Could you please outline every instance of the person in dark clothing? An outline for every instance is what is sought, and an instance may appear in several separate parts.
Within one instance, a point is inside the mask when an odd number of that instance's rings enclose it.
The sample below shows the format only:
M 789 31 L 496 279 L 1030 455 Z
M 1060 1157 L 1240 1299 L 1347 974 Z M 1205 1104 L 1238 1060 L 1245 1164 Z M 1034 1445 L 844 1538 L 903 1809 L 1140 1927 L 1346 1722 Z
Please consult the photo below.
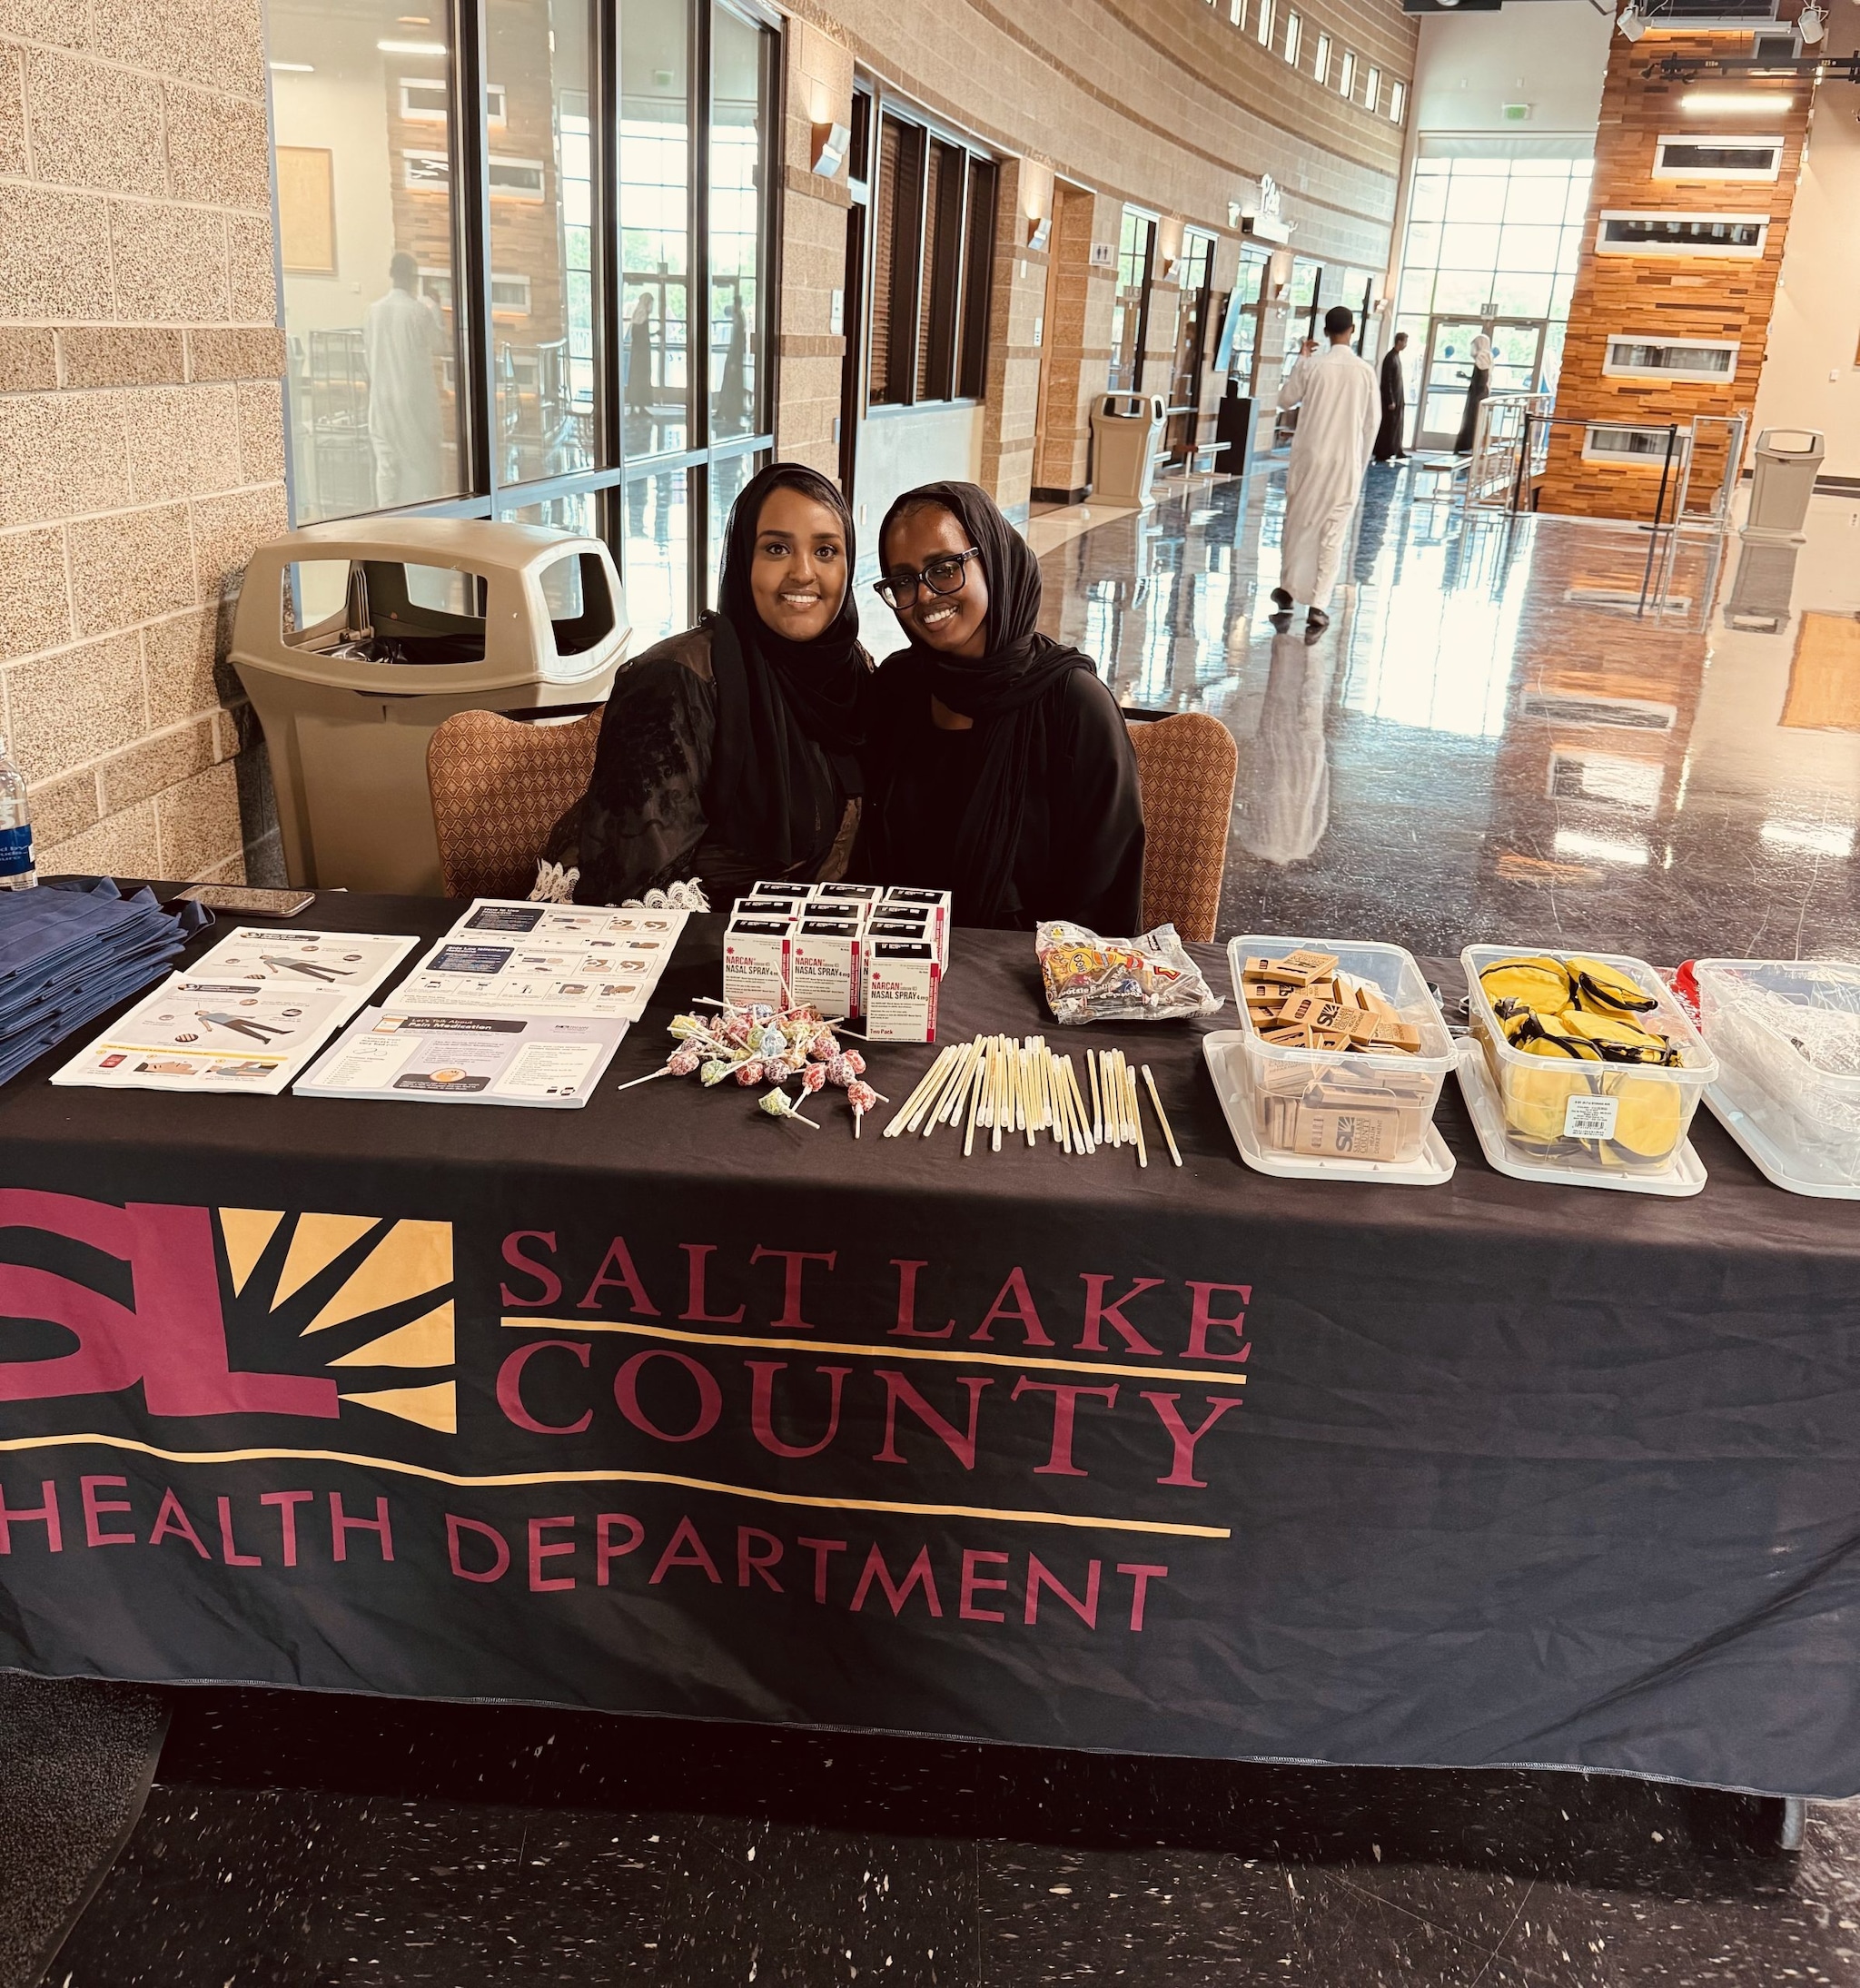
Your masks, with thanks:
M 1122 712 L 1089 658 L 1037 632 L 1042 588 L 1035 555 L 982 490 L 968 482 L 938 482 L 910 491 L 891 507 L 880 530 L 881 594 L 892 606 L 911 646 L 883 662 L 874 683 L 867 759 L 869 807 L 856 868 L 870 881 L 951 889 L 957 925 L 1021 930 L 1053 917 L 1072 920 L 1106 935 L 1131 935 L 1142 930 L 1143 825 L 1135 757 Z
M 856 554 L 851 513 L 836 486 L 810 469 L 777 462 L 747 483 L 729 513 L 717 612 L 647 650 L 619 670 L 603 717 L 589 789 L 552 831 L 544 860 L 580 872 L 573 891 L 578 903 L 613 904 L 682 880 L 698 879 L 719 907 L 760 879 L 832 880 L 844 876 L 857 831 L 864 783 L 859 758 L 872 664 L 857 639 L 858 617 L 850 579 Z
M 1408 333 L 1397 332 L 1380 369 L 1380 391 L 1382 417 L 1373 447 L 1373 458 L 1378 462 L 1407 459 L 1408 452 L 1403 446 L 1406 410 L 1401 356 L 1408 341 Z

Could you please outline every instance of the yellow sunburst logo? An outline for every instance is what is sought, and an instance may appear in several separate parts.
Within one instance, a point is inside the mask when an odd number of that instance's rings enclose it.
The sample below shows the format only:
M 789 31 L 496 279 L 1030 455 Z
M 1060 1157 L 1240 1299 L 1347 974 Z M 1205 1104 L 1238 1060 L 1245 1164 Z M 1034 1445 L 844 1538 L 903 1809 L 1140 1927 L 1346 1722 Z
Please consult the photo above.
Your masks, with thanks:
M 280 1323 L 295 1324 L 300 1338 L 328 1334 L 324 1365 L 334 1370 L 435 1370 L 455 1362 L 452 1229 L 449 1222 L 221 1207 L 216 1213 L 232 1296 L 242 1310 L 257 1304 Z M 449 1377 L 341 1393 L 342 1400 L 451 1435 L 457 1431 L 456 1382 Z

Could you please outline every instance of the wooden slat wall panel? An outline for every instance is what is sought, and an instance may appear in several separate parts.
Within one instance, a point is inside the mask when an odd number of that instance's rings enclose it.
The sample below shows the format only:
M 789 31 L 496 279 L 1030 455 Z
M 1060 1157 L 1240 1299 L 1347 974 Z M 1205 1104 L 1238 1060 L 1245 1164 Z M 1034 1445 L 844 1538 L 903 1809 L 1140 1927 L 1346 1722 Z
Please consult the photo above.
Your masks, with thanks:
M 1573 293 L 1556 410 L 1557 416 L 1660 426 L 1702 414 L 1749 416 L 1755 402 L 1808 119 L 1809 88 L 1704 82 L 1693 86 L 1646 78 L 1648 63 L 1667 54 L 1743 54 L 1748 35 L 1650 33 L 1637 44 L 1614 38 L 1602 100 L 1584 256 Z M 1764 255 L 1757 260 L 1594 254 L 1593 245 L 1602 211 L 1755 213 L 1770 219 Z M 1657 469 L 1584 462 L 1580 429 L 1560 428 L 1554 432 L 1547 471 L 1538 487 L 1541 510 L 1619 518 L 1652 516 L 1658 482 Z M 1776 183 L 1653 179 L 1656 142 L 1661 134 L 1776 134 L 1786 136 L 1782 169 Z M 1608 340 L 1627 331 L 1654 339 L 1736 339 L 1739 350 L 1735 380 L 1720 383 L 1606 378 L 1601 371 Z M 1793 95 L 1793 109 L 1772 116 L 1729 118 L 1687 114 L 1679 102 L 1689 87 Z M 1694 483 L 1713 473 L 1702 459 Z

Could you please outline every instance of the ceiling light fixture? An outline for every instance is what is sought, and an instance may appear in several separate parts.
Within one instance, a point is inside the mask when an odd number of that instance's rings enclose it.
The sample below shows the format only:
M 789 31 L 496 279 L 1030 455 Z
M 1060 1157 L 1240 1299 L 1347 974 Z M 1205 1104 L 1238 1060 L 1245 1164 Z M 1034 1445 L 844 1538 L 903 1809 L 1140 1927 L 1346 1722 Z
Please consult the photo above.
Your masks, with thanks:
M 1647 32 L 1648 23 L 1634 5 L 1628 5 L 1618 16 L 1616 25 L 1619 33 L 1631 43 L 1638 42 Z
M 314 73 L 313 65 L 304 63 L 272 60 L 267 65 L 272 73 L 291 73 L 310 74 Z
M 1773 113 L 1786 112 L 1793 107 L 1794 96 L 1764 92 L 1735 93 L 1693 91 L 1682 98 L 1682 109 L 1692 114 L 1745 114 L 1766 116 Z
M 376 46 L 378 51 L 384 54 L 430 56 L 446 56 L 450 51 L 443 43 L 388 39 L 377 41 Z
M 1817 4 L 1810 4 L 1803 8 L 1798 16 L 1796 25 L 1803 42 L 1809 45 L 1819 44 L 1825 36 L 1827 25 L 1827 15 L 1825 7 Z

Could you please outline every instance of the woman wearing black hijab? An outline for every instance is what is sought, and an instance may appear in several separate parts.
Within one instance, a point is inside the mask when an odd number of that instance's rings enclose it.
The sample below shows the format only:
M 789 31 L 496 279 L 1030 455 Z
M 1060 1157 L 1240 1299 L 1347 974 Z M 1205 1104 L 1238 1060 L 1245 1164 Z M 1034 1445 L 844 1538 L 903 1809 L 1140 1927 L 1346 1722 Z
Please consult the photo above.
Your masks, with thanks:
M 845 875 L 859 821 L 864 706 L 872 678 L 853 597 L 854 533 L 849 509 L 835 484 L 799 464 L 774 464 L 744 487 L 729 514 L 717 611 L 641 654 L 618 672 L 604 715 L 589 791 L 552 832 L 545 859 L 579 872 L 573 893 L 579 903 L 614 904 L 677 881 L 698 878 L 720 906 L 760 879 L 833 880 Z
M 1042 919 L 1066 918 L 1112 936 L 1142 930 L 1143 820 L 1136 767 L 1123 717 L 1089 658 L 1036 631 L 1043 587 L 1034 554 L 981 488 L 968 482 L 926 484 L 897 499 L 880 528 L 881 590 L 912 645 L 880 666 L 872 699 L 868 816 L 860 874 L 886 883 L 950 888 L 957 925 L 1027 929 Z

